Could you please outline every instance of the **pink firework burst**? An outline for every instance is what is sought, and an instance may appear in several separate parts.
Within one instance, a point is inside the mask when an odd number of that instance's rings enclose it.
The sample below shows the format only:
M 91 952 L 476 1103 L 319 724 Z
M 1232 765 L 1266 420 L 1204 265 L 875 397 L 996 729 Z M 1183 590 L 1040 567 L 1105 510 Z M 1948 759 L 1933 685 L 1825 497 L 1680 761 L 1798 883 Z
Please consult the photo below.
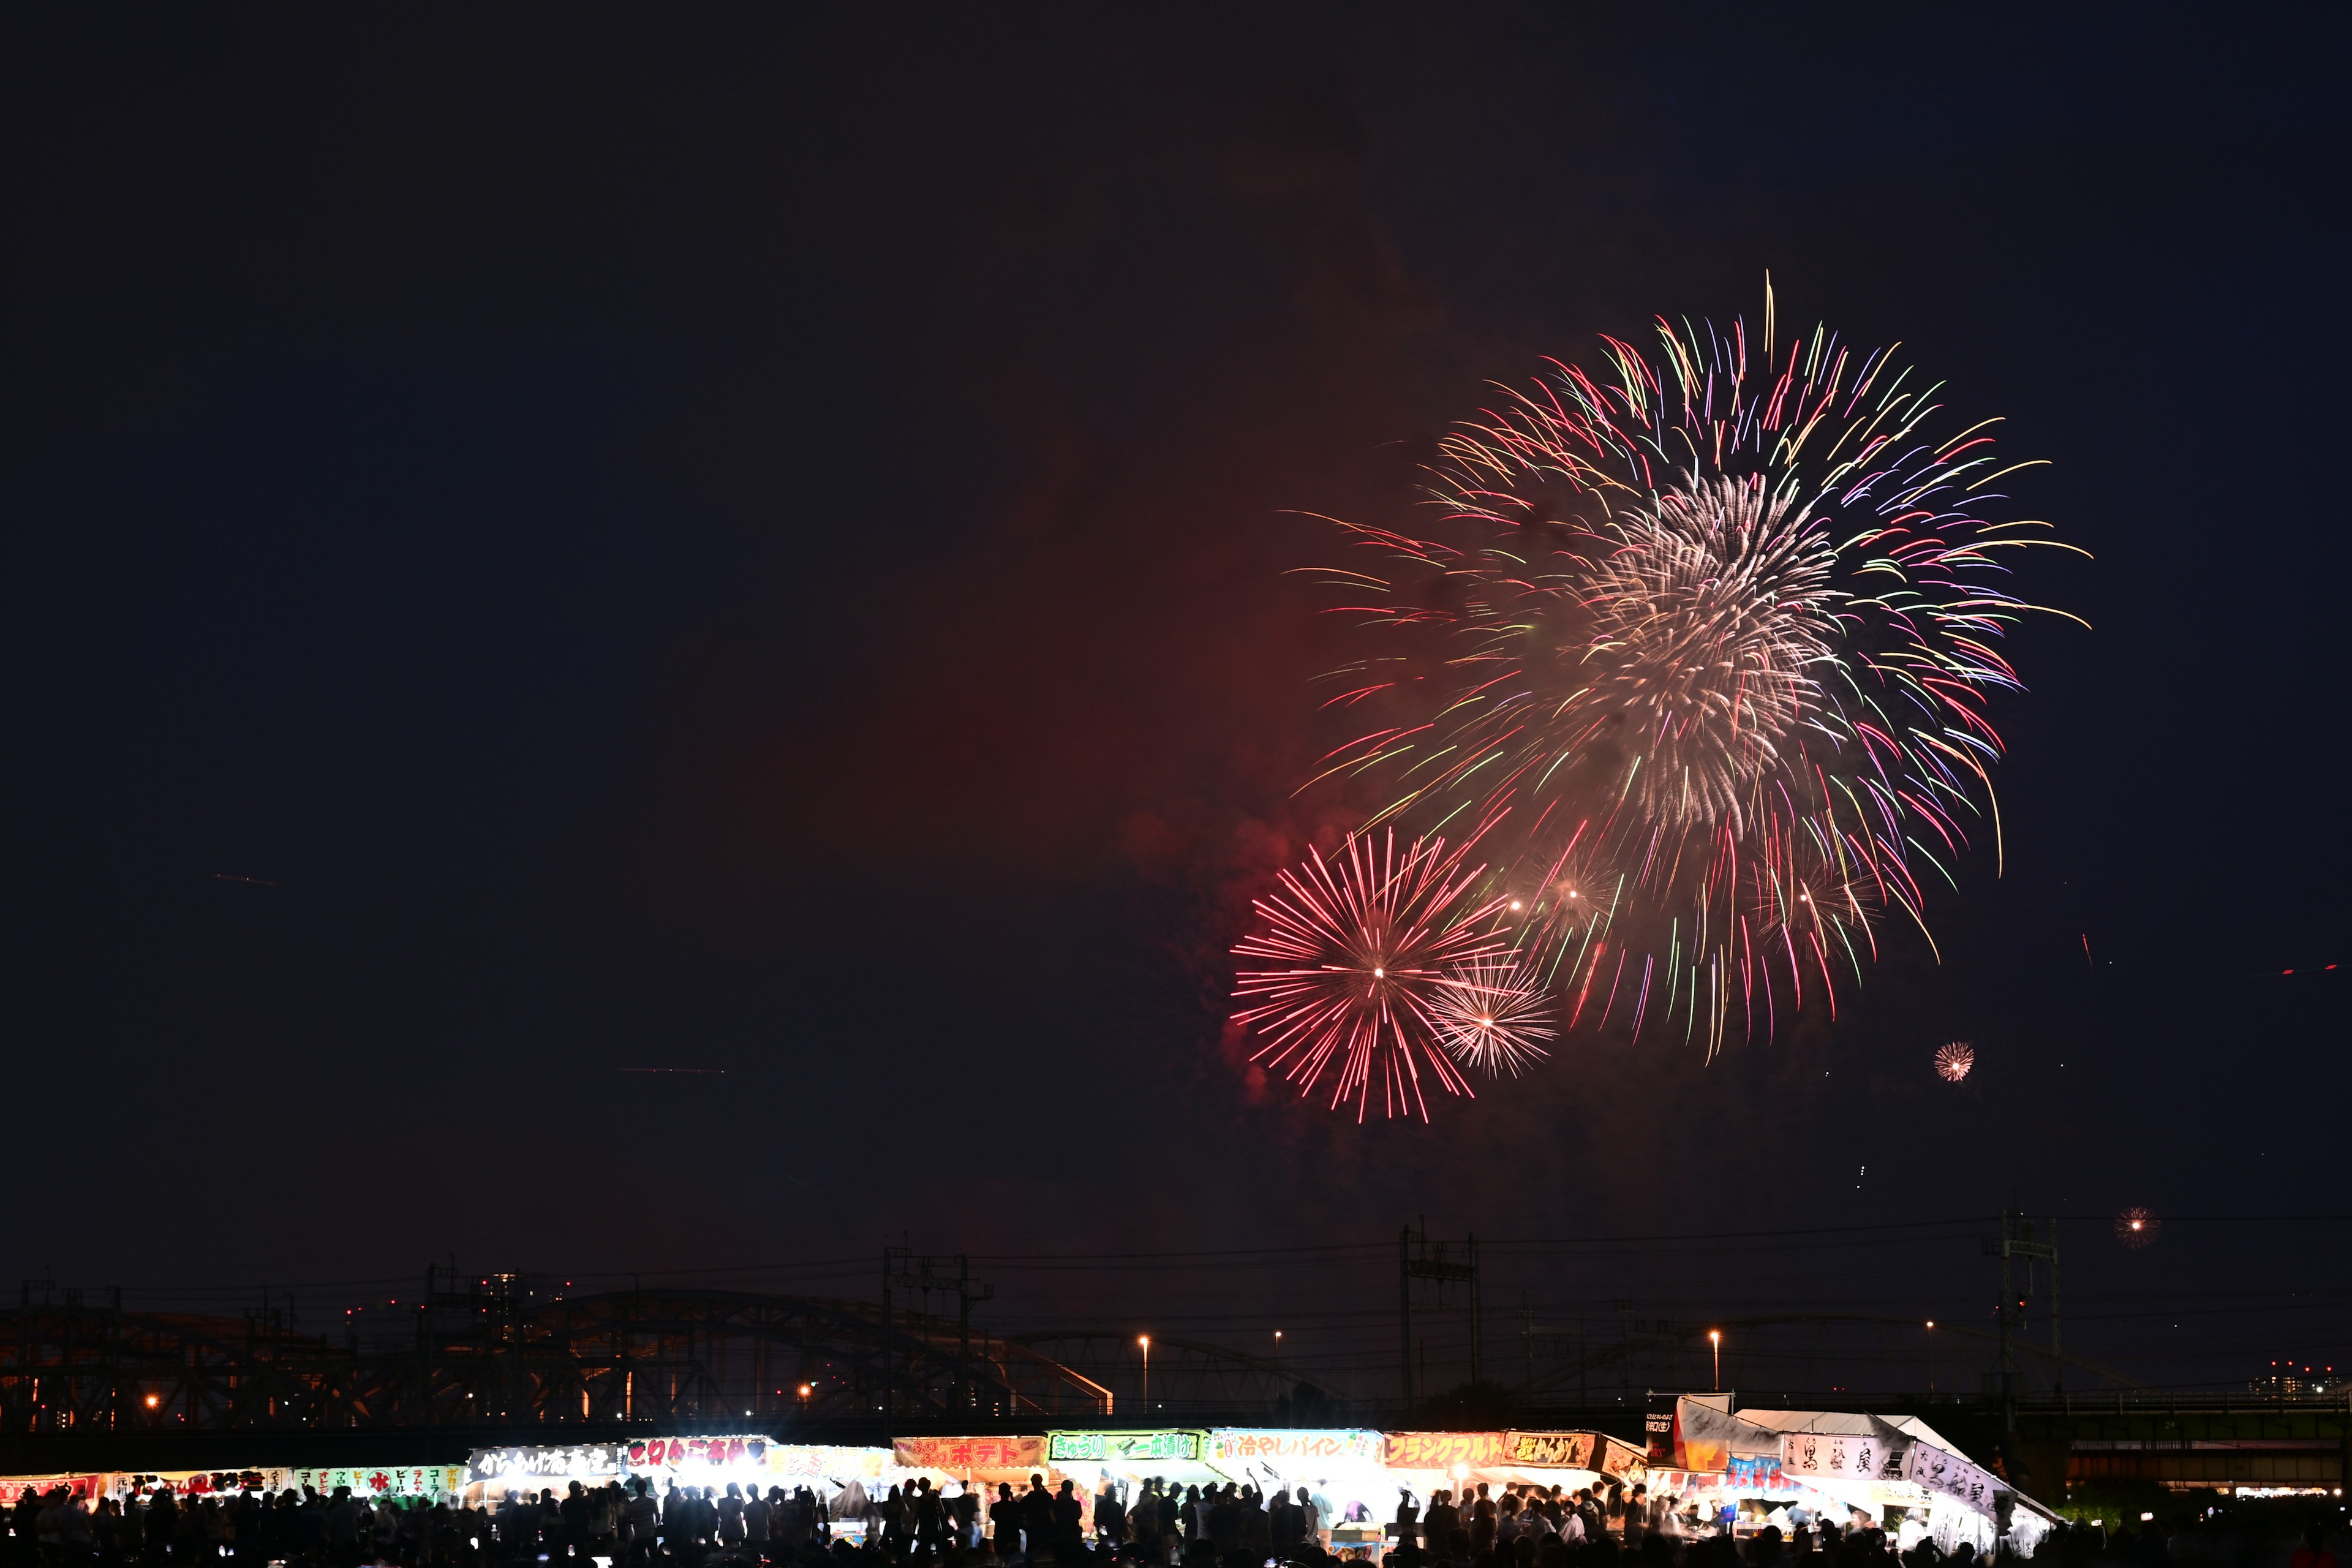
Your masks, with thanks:
M 1387 1118 L 1413 1113 L 1428 1121 L 1424 1076 L 1447 1093 L 1468 1096 L 1473 1092 L 1445 1048 L 1461 973 L 1504 954 L 1507 941 L 1496 921 L 1507 899 L 1475 904 L 1469 892 L 1486 868 L 1464 868 L 1464 850 L 1447 851 L 1444 839 L 1415 839 L 1400 852 L 1392 829 L 1377 845 L 1368 834 L 1352 838 L 1329 860 L 1312 851 L 1307 863 L 1280 874 L 1280 891 L 1254 902 L 1262 925 L 1232 951 L 1270 965 L 1237 973 L 1234 1020 L 1263 1042 L 1253 1057 L 1312 1095 L 1327 1075 L 1333 1077 L 1332 1108 L 1355 1100 L 1360 1122 L 1366 1119 L 1376 1079 Z
M 2162 1221 L 2146 1207 L 2135 1206 L 2125 1209 L 2115 1217 L 2115 1235 L 2124 1246 L 2136 1249 L 2147 1247 L 2158 1239 Z
M 1934 1067 L 1938 1076 L 1950 1082 L 1958 1083 L 1968 1076 L 1974 1065 L 1975 1054 L 1971 1046 L 1966 1042 L 1955 1041 L 1939 1047 L 1934 1056 Z
M 1444 1046 L 1458 1063 L 1484 1069 L 1492 1078 L 1507 1071 L 1515 1077 L 1549 1053 L 1542 1042 L 1555 1037 L 1553 1005 L 1541 985 L 1520 960 L 1505 955 L 1480 959 L 1457 967 L 1434 1002 Z

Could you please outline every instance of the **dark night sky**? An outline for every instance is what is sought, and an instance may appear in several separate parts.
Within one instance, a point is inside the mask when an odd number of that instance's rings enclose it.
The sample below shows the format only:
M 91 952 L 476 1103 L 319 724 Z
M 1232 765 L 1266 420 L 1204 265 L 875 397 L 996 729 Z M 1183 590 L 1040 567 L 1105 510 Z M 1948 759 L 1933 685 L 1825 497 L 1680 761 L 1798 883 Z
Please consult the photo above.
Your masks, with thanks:
M 2347 933 L 2342 581 L 2347 23 L 2342 12 L 1958 7 L 1841 22 L 1828 13 L 1392 7 L 912 10 L 819 33 L 814 11 L 479 15 L 443 30 L 406 15 L 114 6 L 17 18 L 0 58 L 7 196 L 5 1026 L 16 1089 L 5 1133 L 19 1272 L 170 1290 L 415 1274 L 427 1258 L 558 1270 L 725 1267 L 868 1255 L 887 1235 L 992 1254 L 1377 1243 L 1410 1214 L 1493 1236 L 1565 1237 L 1960 1219 L 2011 1203 L 2080 1215 L 2085 1346 L 2168 1380 L 2242 1374 L 2257 1355 L 2352 1353 L 2277 1291 L 2352 1297 L 2346 1251 L 2345 1198 L 2346 986 Z M 1676 1040 L 1582 1039 L 1538 1076 L 1419 1126 L 1360 1129 L 1251 1089 L 1221 1037 L 1225 946 L 1257 880 L 1351 803 L 1288 792 L 1321 746 L 1308 679 L 1338 645 L 1284 570 L 1328 550 L 1288 510 L 1402 517 L 1418 451 L 1501 380 L 1669 314 L 1756 311 L 1769 268 L 1782 316 L 1906 349 L 2042 468 L 2019 493 L 2099 560 L 2041 563 L 2040 596 L 2084 614 L 2015 639 L 2032 695 L 2000 705 L 2008 876 L 1976 857 L 1937 911 L 1943 963 L 1898 932 L 1847 1016 L 1706 1065 Z M 1533 1299 L 1731 1302 L 1796 1290 L 1973 1310 L 1989 1267 L 1959 1239 L 1931 1255 L 1861 1244 L 1527 1269 Z M 2261 1298 L 2191 1354 L 2134 1316 L 2225 1283 Z M 1008 1323 L 1129 1310 L 1042 1272 L 999 1291 Z M 2133 1202 L 2177 1217 L 2158 1249 L 2123 1256 L 2100 1217 Z M 1979 1076 L 1946 1093 L 1925 1060 L 1950 1035 L 1978 1041 Z M 1375 1260 L 1328 1293 L 1386 1292 Z

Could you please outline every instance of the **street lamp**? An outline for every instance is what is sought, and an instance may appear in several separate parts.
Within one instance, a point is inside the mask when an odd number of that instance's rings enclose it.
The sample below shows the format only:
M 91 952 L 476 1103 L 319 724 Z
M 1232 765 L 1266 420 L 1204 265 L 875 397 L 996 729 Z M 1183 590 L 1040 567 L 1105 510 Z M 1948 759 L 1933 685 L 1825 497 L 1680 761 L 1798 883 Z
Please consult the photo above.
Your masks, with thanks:
M 1714 1366 L 1714 1390 L 1720 1393 L 1720 1331 L 1717 1330 L 1710 1330 L 1708 1335 L 1712 1348 Z
M 1142 1390 L 1144 1408 L 1147 1417 L 1151 1407 L 1149 1396 L 1149 1361 L 1150 1340 L 1149 1335 L 1142 1335 L 1138 1337 L 1142 1355 Z

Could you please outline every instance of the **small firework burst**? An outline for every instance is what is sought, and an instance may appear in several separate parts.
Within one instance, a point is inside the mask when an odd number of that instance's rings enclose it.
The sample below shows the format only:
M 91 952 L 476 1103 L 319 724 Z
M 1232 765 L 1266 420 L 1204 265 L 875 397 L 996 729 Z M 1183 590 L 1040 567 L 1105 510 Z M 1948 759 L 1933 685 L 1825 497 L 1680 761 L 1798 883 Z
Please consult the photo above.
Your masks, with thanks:
M 1492 1078 L 1507 1071 L 1515 1077 L 1549 1052 L 1539 1042 L 1554 1037 L 1552 1003 L 1524 964 L 1507 957 L 1479 959 L 1455 968 L 1445 989 L 1437 994 L 1433 1006 L 1443 1044 L 1459 1064 L 1484 1069 Z
M 2135 1249 L 2147 1247 L 2158 1240 L 2161 1228 L 2161 1220 L 2144 1206 L 2133 1206 L 2124 1210 L 2116 1216 L 2114 1228 L 2117 1239 L 2125 1246 Z
M 1443 839 L 1416 839 L 1400 848 L 1392 830 L 1379 843 L 1360 834 L 1328 859 L 1312 851 L 1306 864 L 1279 875 L 1280 891 L 1254 902 L 1263 925 L 1232 951 L 1274 966 L 1239 972 L 1234 995 L 1245 1003 L 1232 1018 L 1264 1042 L 1252 1059 L 1265 1064 L 1310 1094 L 1336 1064 L 1333 1109 L 1354 1100 L 1360 1121 L 1367 1116 L 1376 1079 L 1385 1116 L 1428 1117 L 1423 1076 L 1452 1095 L 1473 1093 L 1448 1054 L 1445 1007 L 1460 989 L 1457 973 L 1504 953 L 1507 943 L 1497 924 L 1507 900 L 1478 901 L 1470 891 L 1486 868 L 1465 867 L 1463 849 L 1448 851 Z
M 1973 1047 L 1966 1042 L 1953 1041 L 1939 1047 L 1934 1056 L 1934 1068 L 1938 1076 L 1949 1082 L 1958 1083 L 1966 1079 L 1973 1068 L 1975 1058 Z

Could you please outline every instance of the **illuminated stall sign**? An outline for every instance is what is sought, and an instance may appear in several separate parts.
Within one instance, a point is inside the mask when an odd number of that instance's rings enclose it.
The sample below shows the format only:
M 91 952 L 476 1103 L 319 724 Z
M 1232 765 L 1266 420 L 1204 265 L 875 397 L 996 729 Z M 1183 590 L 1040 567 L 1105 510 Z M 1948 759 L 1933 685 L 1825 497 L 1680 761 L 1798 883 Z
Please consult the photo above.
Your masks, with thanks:
M 1278 1468 L 1284 1465 L 1346 1462 L 1381 1463 L 1385 1443 L 1381 1434 L 1362 1430 L 1275 1429 L 1217 1428 L 1209 1432 L 1204 1456 L 1211 1463 L 1257 1463 Z
M 749 1465 L 762 1466 L 770 1440 L 762 1435 L 734 1436 L 655 1438 L 626 1445 L 626 1467 L 633 1472 L 676 1470 L 702 1467 L 719 1468 Z
M 1979 1513 L 1993 1514 L 2000 1483 L 1992 1475 L 1958 1456 L 1923 1443 L 1914 1443 L 1904 1457 L 1904 1479 L 1937 1495 L 1948 1497 Z
M 1646 1451 L 1643 1447 L 1604 1436 L 1601 1440 L 1599 1462 L 1592 1468 L 1603 1474 L 1627 1479 L 1638 1479 L 1646 1475 L 1648 1465 Z
M 96 1474 L 0 1478 L 0 1501 L 14 1506 L 28 1492 L 40 1499 L 59 1489 L 85 1500 L 100 1495 L 104 1478 Z
M 474 1449 L 465 1468 L 467 1482 L 499 1482 L 519 1487 L 538 1479 L 562 1479 L 620 1476 L 624 1469 L 624 1451 L 619 1446 L 606 1444 Z
M 879 1447 L 853 1447 L 834 1446 L 771 1444 L 766 1447 L 764 1467 L 772 1474 L 795 1479 L 871 1479 L 879 1478 L 890 1455 Z
M 347 1488 L 354 1497 L 431 1498 L 458 1491 L 465 1486 L 472 1466 L 411 1466 L 343 1468 L 296 1468 L 287 1472 L 290 1485 L 298 1489 L 314 1489 L 323 1496 L 331 1496 L 336 1488 Z
M 1049 1458 L 1054 1461 L 1196 1461 L 1201 1458 L 1205 1434 L 1199 1430 L 1176 1429 L 1153 1431 L 1056 1431 L 1049 1435 Z
M 1510 1464 L 1530 1468 L 1594 1469 L 1592 1461 L 1600 1441 L 1596 1434 L 1588 1432 L 1560 1433 L 1514 1432 L 1510 1434 Z
M 1388 1433 L 1382 1439 L 1381 1460 L 1389 1468 L 1450 1471 L 1458 1465 L 1470 1469 L 1493 1468 L 1511 1463 L 1511 1434 L 1500 1432 L 1471 1433 Z
M 998 1437 L 933 1437 L 896 1439 L 893 1452 L 897 1465 L 904 1469 L 959 1472 L 981 1469 L 1042 1470 L 1047 1460 L 1047 1442 L 1044 1436 L 1005 1436 Z
M 1890 1444 L 1872 1434 L 1793 1433 L 1781 1437 L 1780 1465 L 1785 1475 L 1799 1479 L 1823 1478 L 1862 1480 L 1891 1480 L 1903 1479 L 1906 1445 Z

